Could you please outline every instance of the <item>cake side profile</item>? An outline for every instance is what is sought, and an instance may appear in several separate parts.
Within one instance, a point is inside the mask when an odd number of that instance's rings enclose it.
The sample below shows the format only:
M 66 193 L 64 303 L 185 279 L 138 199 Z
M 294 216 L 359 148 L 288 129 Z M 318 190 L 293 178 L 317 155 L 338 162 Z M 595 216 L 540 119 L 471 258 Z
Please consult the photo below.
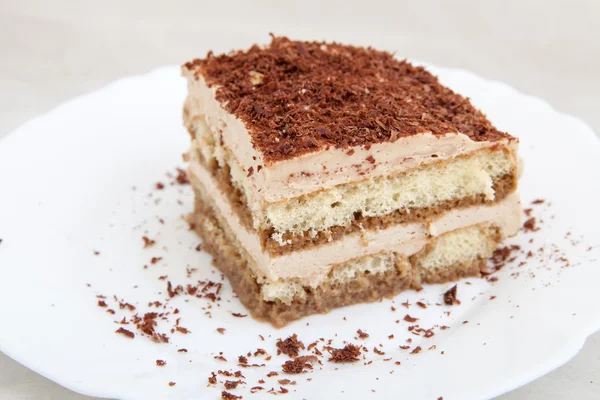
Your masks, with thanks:
M 521 208 L 517 190 L 519 171 L 517 139 L 498 130 L 464 98 L 441 85 L 432 74 L 381 51 L 329 43 L 295 41 L 274 37 L 270 45 L 192 61 L 181 67 L 190 89 L 184 107 L 184 122 L 191 136 L 188 174 L 195 191 L 196 205 L 191 219 L 216 264 L 231 280 L 234 290 L 254 316 L 280 326 L 303 316 L 350 304 L 376 300 L 422 284 L 444 282 L 479 274 L 486 261 L 504 238 L 514 235 L 520 227 Z

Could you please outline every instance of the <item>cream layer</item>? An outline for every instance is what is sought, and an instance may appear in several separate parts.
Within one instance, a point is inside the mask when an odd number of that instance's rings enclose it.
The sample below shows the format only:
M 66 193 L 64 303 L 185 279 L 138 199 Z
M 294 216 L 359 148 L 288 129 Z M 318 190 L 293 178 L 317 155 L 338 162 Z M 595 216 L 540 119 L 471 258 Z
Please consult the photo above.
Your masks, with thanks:
M 375 177 L 400 173 L 425 164 L 466 154 L 484 148 L 499 146 L 508 148 L 515 156 L 518 148 L 518 140 L 514 138 L 496 142 L 475 142 L 462 133 L 449 133 L 445 135 L 434 135 L 429 132 L 400 138 L 393 142 L 374 144 L 367 149 L 359 146 L 345 149 L 330 148 L 325 150 L 270 164 L 265 163 L 260 152 L 253 147 L 251 137 L 242 121 L 226 111 L 216 98 L 217 85 L 209 88 L 201 75 L 196 80 L 192 73 L 183 68 L 184 75 L 188 77 L 188 95 L 185 106 L 186 110 L 185 123 L 191 130 L 198 119 L 205 119 L 207 126 L 215 137 L 214 142 L 223 144 L 234 156 L 240 167 L 248 173 L 251 167 L 253 172 L 248 178 L 249 186 L 254 193 L 252 197 L 270 203 L 297 197 L 312 192 L 317 188 L 322 189 Z
M 489 206 L 480 206 L 451 210 L 431 223 L 415 223 L 396 225 L 384 230 L 374 231 L 365 231 L 360 234 L 354 234 L 318 247 L 294 252 L 274 257 L 263 251 L 257 234 L 244 227 L 225 196 L 221 193 L 209 172 L 199 162 L 191 162 L 189 168 L 189 174 L 193 184 L 201 183 L 207 191 L 206 195 L 211 197 L 221 216 L 250 256 L 254 259 L 256 266 L 263 275 L 259 278 L 275 281 L 279 279 L 301 278 L 315 287 L 325 279 L 332 266 L 348 260 L 386 251 L 392 251 L 402 254 L 411 255 L 417 252 L 426 245 L 429 238 L 460 228 L 482 223 L 489 223 L 500 228 L 504 236 L 512 236 L 519 230 L 521 218 L 521 203 L 517 193 L 513 193 L 502 201 Z

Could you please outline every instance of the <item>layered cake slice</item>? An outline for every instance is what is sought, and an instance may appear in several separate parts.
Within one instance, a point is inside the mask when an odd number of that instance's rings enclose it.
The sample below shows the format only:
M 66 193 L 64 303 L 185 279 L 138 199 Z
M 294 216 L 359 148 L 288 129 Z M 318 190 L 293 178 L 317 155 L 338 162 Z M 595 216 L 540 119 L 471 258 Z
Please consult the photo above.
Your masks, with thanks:
M 373 301 L 424 284 L 452 281 L 462 277 L 479 275 L 501 240 L 516 233 L 520 225 L 520 201 L 516 192 L 518 177 L 518 139 L 498 130 L 466 99 L 440 84 L 433 74 L 382 51 L 330 43 L 294 41 L 274 36 L 270 45 L 194 60 L 181 67 L 190 89 L 184 107 L 184 122 L 192 138 L 188 173 L 195 192 L 196 204 L 192 220 L 216 266 L 226 274 L 239 298 L 255 317 L 281 326 L 300 317 L 359 302 Z

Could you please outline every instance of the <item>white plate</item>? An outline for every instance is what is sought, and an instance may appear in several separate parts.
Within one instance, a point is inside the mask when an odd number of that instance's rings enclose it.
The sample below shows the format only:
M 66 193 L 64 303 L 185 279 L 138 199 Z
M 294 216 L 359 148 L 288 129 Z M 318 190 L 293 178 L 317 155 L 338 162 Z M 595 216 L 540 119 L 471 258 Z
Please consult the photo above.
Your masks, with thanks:
M 181 157 L 189 141 L 180 121 L 185 84 L 176 67 L 166 67 L 142 76 L 123 79 L 95 93 L 75 99 L 31 121 L 0 142 L 0 319 L 0 350 L 26 366 L 68 388 L 89 395 L 126 399 L 169 399 L 218 398 L 222 385 L 207 387 L 209 372 L 234 367 L 238 355 L 263 347 L 273 355 L 275 339 L 297 333 L 306 344 L 319 337 L 334 339 L 333 346 L 341 347 L 343 340 L 355 342 L 357 328 L 368 331 L 366 360 L 374 363 L 336 365 L 325 362 L 321 371 L 290 377 L 299 383 L 290 387 L 289 398 L 404 398 L 419 399 L 488 398 L 516 388 L 567 362 L 582 346 L 587 336 L 600 328 L 600 309 L 597 305 L 598 261 L 600 241 L 598 198 L 600 191 L 600 143 L 586 125 L 574 118 L 557 113 L 541 100 L 523 95 L 501 83 L 487 81 L 465 71 L 432 68 L 447 85 L 472 98 L 498 127 L 519 137 L 526 168 L 520 187 L 525 206 L 538 197 L 548 201 L 534 207 L 533 215 L 544 220 L 541 231 L 521 234 L 510 242 L 537 253 L 525 266 L 517 266 L 524 256 L 499 272 L 496 284 L 477 278 L 459 283 L 460 307 L 434 306 L 449 285 L 402 293 L 393 300 L 341 309 L 324 316 L 313 316 L 278 330 L 248 318 L 234 318 L 230 312 L 246 313 L 225 283 L 221 304 L 211 309 L 212 319 L 205 314 L 208 300 L 176 297 L 169 305 L 180 309 L 181 324 L 192 331 L 191 335 L 171 334 L 171 344 L 156 344 L 138 334 L 133 341 L 115 333 L 115 320 L 131 313 L 117 308 L 115 317 L 96 305 L 96 295 L 117 296 L 137 306 L 139 312 L 148 311 L 147 302 L 164 299 L 166 283 L 156 278 L 166 274 L 173 283 L 188 283 L 204 277 L 219 280 L 208 255 L 193 250 L 199 241 L 180 217 L 193 208 L 190 187 L 168 186 L 162 193 L 153 189 L 156 181 L 169 182 L 164 173 L 182 165 Z M 244 395 L 267 371 L 279 370 L 285 356 L 274 356 L 265 368 L 243 369 L 248 384 L 231 392 Z M 412 335 L 402 319 L 406 313 L 419 318 L 420 326 L 447 325 L 451 327 L 427 339 Z M 399 348 L 409 337 L 425 350 L 415 356 Z M 413 305 L 408 310 L 399 304 L 407 300 L 413 304 L 420 299 L 432 305 L 425 310 Z M 159 243 L 143 250 L 141 236 L 145 234 Z M 372 347 L 381 343 L 386 356 L 374 355 Z M 278 376 L 261 386 L 279 388 Z M 186 278 L 185 267 L 199 268 L 192 278 Z M 228 363 L 213 359 L 216 352 L 223 351 Z M 571 268 L 562 267 L 561 253 L 571 261 Z M 164 258 L 143 270 L 153 256 Z M 159 327 L 163 331 L 175 321 L 172 315 L 169 324 L 162 322 Z M 163 368 L 155 365 L 157 358 L 168 362 Z M 535 251 L 545 245 L 546 256 Z M 227 328 L 223 336 L 215 328 Z M 560 251 L 548 257 L 553 247 Z

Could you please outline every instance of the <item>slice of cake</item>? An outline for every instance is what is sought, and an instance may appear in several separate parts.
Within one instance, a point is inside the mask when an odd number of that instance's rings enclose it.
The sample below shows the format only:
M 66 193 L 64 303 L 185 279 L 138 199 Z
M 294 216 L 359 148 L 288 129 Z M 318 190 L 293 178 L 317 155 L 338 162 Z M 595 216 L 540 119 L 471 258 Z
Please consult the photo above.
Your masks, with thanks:
M 280 326 L 300 317 L 355 303 L 372 301 L 427 283 L 439 283 L 479 275 L 501 240 L 516 233 L 520 225 L 520 201 L 516 192 L 518 177 L 518 139 L 497 130 L 469 101 L 445 87 L 425 69 L 397 59 L 387 52 L 332 43 L 294 41 L 276 36 L 269 45 L 217 56 L 211 54 L 183 65 L 183 74 L 188 80 L 189 93 L 184 106 L 184 122 L 192 138 L 188 173 L 197 199 L 192 221 L 218 268 L 225 273 L 243 304 L 256 317 Z

